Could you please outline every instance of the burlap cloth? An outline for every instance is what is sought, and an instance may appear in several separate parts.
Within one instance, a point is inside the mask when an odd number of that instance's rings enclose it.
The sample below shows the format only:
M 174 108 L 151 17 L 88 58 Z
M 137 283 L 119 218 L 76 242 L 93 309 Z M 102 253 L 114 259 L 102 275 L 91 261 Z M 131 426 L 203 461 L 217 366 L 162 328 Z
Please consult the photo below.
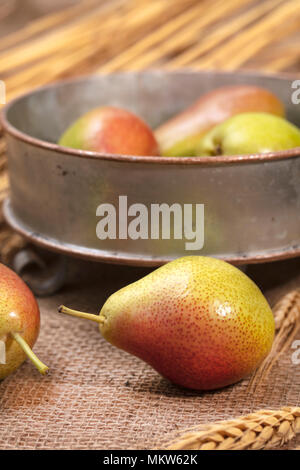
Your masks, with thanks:
M 183 390 L 169 383 L 143 362 L 111 346 L 102 339 L 95 324 L 81 319 L 75 319 L 56 313 L 57 306 L 62 303 L 91 312 L 97 312 L 109 294 L 147 273 L 145 269 L 113 266 L 70 260 L 68 280 L 62 291 L 55 296 L 39 300 L 42 317 L 42 330 L 34 351 L 51 367 L 51 374 L 42 378 L 28 361 L 13 375 L 0 383 L 0 449 L 146 449 L 155 446 L 174 430 L 205 422 L 234 417 L 262 408 L 275 408 L 287 405 L 300 405 L 300 365 L 293 365 L 291 361 L 292 350 L 288 351 L 274 368 L 267 381 L 261 385 L 254 395 L 247 391 L 248 380 L 216 392 L 204 393 Z M 300 259 L 290 261 L 249 267 L 248 273 L 263 288 L 272 304 L 284 293 L 300 285 Z M 300 444 L 299 438 L 290 444 L 291 449 Z

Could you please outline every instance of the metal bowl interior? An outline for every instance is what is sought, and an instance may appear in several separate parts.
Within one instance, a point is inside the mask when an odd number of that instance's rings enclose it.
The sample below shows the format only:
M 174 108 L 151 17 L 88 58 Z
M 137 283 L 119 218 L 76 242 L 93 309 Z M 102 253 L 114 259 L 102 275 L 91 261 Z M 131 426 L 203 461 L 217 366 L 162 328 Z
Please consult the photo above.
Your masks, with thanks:
M 3 112 L 2 123 L 7 136 L 11 189 L 10 200 L 6 202 L 4 211 L 8 221 L 15 229 L 35 242 L 50 249 L 95 260 L 130 264 L 159 265 L 179 256 L 198 254 L 216 256 L 235 263 L 250 263 L 296 256 L 300 254 L 300 192 L 299 188 L 300 164 L 300 149 L 293 149 L 283 152 L 245 156 L 194 158 L 143 157 L 116 155 L 105 155 L 60 147 L 56 143 L 62 133 L 75 119 L 96 106 L 107 104 L 124 107 L 138 114 L 154 128 L 189 105 L 200 95 L 219 86 L 244 83 L 263 86 L 274 92 L 285 103 L 288 119 L 300 126 L 300 113 L 291 100 L 292 79 L 251 74 L 182 71 L 178 72 L 150 71 L 141 73 L 126 73 L 89 77 L 55 84 L 37 90 L 10 103 Z M 96 209 L 99 204 L 108 203 L 117 206 L 119 195 L 127 195 L 128 204 L 140 203 L 148 207 L 155 203 L 205 204 L 205 247 L 197 251 L 186 250 L 184 240 L 119 239 L 111 240 L 99 240 L 96 235 Z

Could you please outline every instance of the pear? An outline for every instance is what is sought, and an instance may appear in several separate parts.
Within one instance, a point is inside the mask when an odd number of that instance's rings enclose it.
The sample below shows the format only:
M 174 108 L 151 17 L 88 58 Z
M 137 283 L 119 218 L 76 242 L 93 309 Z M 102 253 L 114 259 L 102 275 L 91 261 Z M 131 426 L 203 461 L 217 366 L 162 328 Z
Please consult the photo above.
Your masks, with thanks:
M 11 270 L 2 264 L 0 264 L 0 343 L 1 349 L 0 372 L 0 381 L 15 371 L 24 361 L 28 357 L 42 374 L 46 374 L 49 368 L 40 361 L 31 349 L 33 346 L 38 336 L 40 324 L 40 315 L 37 303 L 32 293 L 23 281 Z
M 150 128 L 144 121 L 134 114 L 124 109 L 111 106 L 104 106 L 95 109 L 85 114 L 69 127 L 61 137 L 58 143 L 60 145 L 66 147 L 91 151 L 107 154 L 113 154 L 143 156 L 155 156 L 159 155 L 158 144 L 154 135 Z
M 285 150 L 300 146 L 300 130 L 294 125 L 280 117 L 265 113 L 243 113 L 232 117 L 215 127 L 202 138 L 197 148 L 197 156 L 233 155 L 262 153 Z
M 215 389 L 235 383 L 255 370 L 270 351 L 274 337 L 274 321 L 272 312 L 265 298 L 257 286 L 240 270 L 224 261 L 207 257 L 191 256 L 177 259 L 159 268 L 143 278 L 111 295 L 103 306 L 99 315 L 84 313 L 61 306 L 58 311 L 71 315 L 96 321 L 104 338 L 113 345 L 138 357 L 148 363 L 163 376 L 178 385 L 193 389 L 204 390 Z
M 191 106 L 182 112 L 161 125 L 155 132 L 156 137 L 159 143 L 161 154 L 165 156 L 193 156 L 197 155 L 196 150 L 199 142 L 203 135 L 215 126 L 234 115 L 246 112 L 266 112 L 283 117 L 285 113 L 284 107 L 280 100 L 270 91 L 260 87 L 249 85 L 235 85 L 221 87 L 203 95 Z

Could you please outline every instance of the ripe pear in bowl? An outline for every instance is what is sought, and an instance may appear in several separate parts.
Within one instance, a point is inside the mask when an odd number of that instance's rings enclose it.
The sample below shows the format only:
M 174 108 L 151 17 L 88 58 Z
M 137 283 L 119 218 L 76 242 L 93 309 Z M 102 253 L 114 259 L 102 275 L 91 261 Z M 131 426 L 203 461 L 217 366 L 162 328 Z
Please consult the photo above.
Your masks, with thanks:
M 25 360 L 28 357 L 42 374 L 46 374 L 49 368 L 40 361 L 31 349 L 36 341 L 39 333 L 40 321 L 40 315 L 37 303 L 33 295 L 30 290 L 22 280 L 11 270 L 2 264 L 0 264 L 0 340 L 1 351 L 5 355 L 1 354 L 0 371 L 0 381 L 15 371 Z
M 151 129 L 144 121 L 134 114 L 124 109 L 111 106 L 103 106 L 90 111 L 81 117 L 67 129 L 58 142 L 59 145 L 66 147 L 85 150 L 107 154 L 113 154 L 143 156 L 155 156 L 159 155 L 158 145 L 155 137 Z
M 84 313 L 61 306 L 58 311 L 71 315 L 96 321 L 104 338 L 115 346 L 136 356 L 148 363 L 163 376 L 178 385 L 192 389 L 203 390 L 215 389 L 235 383 L 254 371 L 270 351 L 274 337 L 274 321 L 272 312 L 265 298 L 257 286 L 242 271 L 223 261 L 209 257 L 191 256 L 177 259 L 159 268 L 143 278 L 120 290 L 109 297 L 98 315 Z
M 283 118 L 266 113 L 243 113 L 232 117 L 215 127 L 202 138 L 197 148 L 197 156 L 204 156 L 231 155 L 264 153 L 285 150 L 300 146 L 300 130 L 294 125 Z
M 235 85 L 231 86 L 226 86 L 216 89 L 201 96 L 193 105 L 161 125 L 155 132 L 156 137 L 159 143 L 161 154 L 165 156 L 195 156 L 198 144 L 202 136 L 215 126 L 234 115 L 246 112 L 265 112 L 280 116 L 284 116 L 285 113 L 283 104 L 273 93 L 266 89 L 260 87 L 249 85 Z

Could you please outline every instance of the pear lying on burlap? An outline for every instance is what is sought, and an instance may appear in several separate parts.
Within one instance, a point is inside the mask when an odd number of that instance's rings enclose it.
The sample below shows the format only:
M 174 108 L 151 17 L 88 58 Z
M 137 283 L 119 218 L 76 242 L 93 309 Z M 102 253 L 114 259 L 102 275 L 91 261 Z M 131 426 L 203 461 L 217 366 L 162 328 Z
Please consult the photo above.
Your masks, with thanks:
M 39 333 L 40 321 L 40 312 L 36 301 L 31 291 L 21 279 L 11 270 L 2 264 L 0 264 L 0 347 L 1 351 L 0 366 L 0 381 L 16 370 L 24 361 L 28 357 L 43 375 L 49 370 L 36 356 L 31 349 L 36 341 Z
M 274 337 L 274 321 L 272 312 L 265 298 L 255 283 L 237 268 L 221 260 L 205 257 L 194 256 L 180 258 L 159 268 L 143 278 L 111 295 L 104 305 L 99 316 L 78 312 L 62 306 L 59 311 L 68 314 L 97 321 L 104 338 L 112 344 L 146 361 L 163 376 L 178 385 L 193 389 L 205 390 L 219 388 L 236 382 L 253 372 L 270 351 Z

